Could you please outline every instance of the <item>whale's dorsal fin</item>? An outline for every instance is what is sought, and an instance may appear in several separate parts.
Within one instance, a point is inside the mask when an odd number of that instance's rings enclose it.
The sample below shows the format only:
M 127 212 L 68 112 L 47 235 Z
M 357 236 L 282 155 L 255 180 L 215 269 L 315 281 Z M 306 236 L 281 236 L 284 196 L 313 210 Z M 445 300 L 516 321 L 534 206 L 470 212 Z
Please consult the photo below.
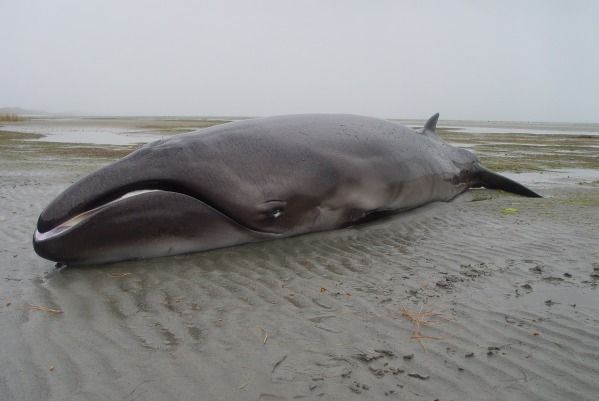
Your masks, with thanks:
M 428 119 L 422 130 L 423 135 L 424 134 L 429 133 L 436 133 L 436 126 L 438 121 L 439 115 L 439 113 L 436 113 Z

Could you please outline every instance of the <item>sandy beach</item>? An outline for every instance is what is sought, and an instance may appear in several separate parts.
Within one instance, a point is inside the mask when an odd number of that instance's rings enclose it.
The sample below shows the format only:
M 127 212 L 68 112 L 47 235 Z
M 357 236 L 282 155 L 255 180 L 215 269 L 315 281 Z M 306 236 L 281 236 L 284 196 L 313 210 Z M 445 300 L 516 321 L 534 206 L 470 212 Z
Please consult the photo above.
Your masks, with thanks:
M 0 126 L 0 368 L 0 400 L 249 400 L 596 400 L 599 386 L 599 126 L 588 126 L 568 132 L 568 126 L 531 128 L 487 124 L 484 130 L 448 124 L 441 136 L 476 152 L 486 165 L 528 185 L 545 198 L 531 199 L 491 190 L 471 190 L 449 203 L 436 203 L 364 226 L 182 256 L 99 266 L 58 268 L 34 254 L 30 241 L 39 213 L 56 195 L 81 176 L 132 151 L 146 141 L 222 122 L 208 119 L 71 119 L 37 119 Z M 127 139 L 117 143 L 72 140 L 83 132 L 92 137 L 106 133 Z M 52 140 L 68 131 L 68 137 Z

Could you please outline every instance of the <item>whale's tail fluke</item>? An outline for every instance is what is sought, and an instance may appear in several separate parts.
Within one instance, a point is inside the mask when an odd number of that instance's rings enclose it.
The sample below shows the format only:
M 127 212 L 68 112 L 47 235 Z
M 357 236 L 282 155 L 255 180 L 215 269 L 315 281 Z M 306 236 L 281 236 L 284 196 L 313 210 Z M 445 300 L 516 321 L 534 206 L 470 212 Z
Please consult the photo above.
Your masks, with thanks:
M 498 189 L 528 197 L 540 198 L 542 196 L 533 191 L 521 184 L 508 178 L 489 170 L 482 166 L 478 165 L 474 173 L 475 181 L 473 187 L 483 187 L 491 189 Z

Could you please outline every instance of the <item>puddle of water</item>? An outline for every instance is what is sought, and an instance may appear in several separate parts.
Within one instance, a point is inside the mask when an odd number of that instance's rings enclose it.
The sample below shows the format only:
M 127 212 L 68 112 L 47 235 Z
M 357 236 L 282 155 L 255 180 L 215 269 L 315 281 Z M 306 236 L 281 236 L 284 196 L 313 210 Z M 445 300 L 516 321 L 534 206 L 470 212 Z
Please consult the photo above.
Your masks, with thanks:
M 475 145 L 473 144 L 467 143 L 453 142 L 449 141 L 448 143 L 449 143 L 454 146 L 467 149 L 473 149 Z
M 16 126 L 4 125 L 3 129 L 16 132 L 41 134 L 45 137 L 38 139 L 32 139 L 36 141 L 66 143 L 79 143 L 103 145 L 128 145 L 151 142 L 165 137 L 159 132 L 155 132 L 144 130 L 139 130 L 117 127 L 69 127 L 34 125 L 22 126 Z
M 533 285 L 534 291 L 522 295 L 520 301 L 525 301 L 529 307 L 529 311 L 541 312 L 553 309 L 563 310 L 564 308 L 571 309 L 575 304 L 577 310 L 591 312 L 595 316 L 599 310 L 599 300 L 597 288 L 591 287 L 581 287 L 566 283 L 556 284 L 538 282 Z M 546 303 L 549 299 L 551 301 Z
M 581 130 L 566 130 L 562 128 L 558 128 L 554 129 L 549 127 L 545 128 L 523 128 L 489 127 L 467 126 L 439 125 L 439 129 L 445 129 L 462 133 L 494 134 L 525 134 L 548 135 L 573 135 L 577 136 L 582 135 L 599 136 L 599 131 Z
M 164 134 L 159 131 L 122 126 L 118 126 L 118 122 L 112 125 L 93 124 L 76 117 L 72 118 L 53 119 L 45 123 L 40 121 L 24 124 L 15 124 L 3 125 L 2 129 L 18 132 L 29 133 L 35 133 L 45 135 L 38 141 L 70 143 L 81 143 L 103 145 L 128 145 L 146 143 L 163 138 Z M 466 122 L 462 125 L 451 123 L 438 126 L 461 133 L 528 134 L 577 135 L 587 135 L 599 137 L 599 126 L 593 125 L 578 126 L 574 124 L 553 125 L 548 123 L 538 123 L 522 126 L 512 126 L 508 123 L 504 124 L 488 125 L 483 124 L 477 125 Z M 473 144 L 463 143 L 452 143 L 456 146 L 467 148 L 472 148 Z M 528 143 L 525 146 L 535 146 L 542 147 L 548 145 Z M 498 145 L 502 144 L 511 145 L 509 141 L 504 143 L 500 142 L 487 144 L 489 145 Z M 409 123 L 407 124 L 417 129 L 421 128 Z M 81 125 L 76 124 L 81 120 Z
M 96 131 L 86 131 L 84 132 L 68 132 L 52 135 L 48 135 L 38 140 L 39 141 L 50 142 L 73 143 L 81 143 L 103 145 L 128 145 L 151 142 L 162 138 L 162 135 L 152 134 L 144 133 L 146 134 L 115 133 Z
M 499 121 L 451 120 L 442 120 L 437 128 L 450 130 L 462 133 L 467 133 L 523 134 L 565 135 L 582 135 L 599 136 L 599 124 L 595 123 L 571 123 L 549 122 L 521 122 Z M 398 119 L 391 119 L 391 121 L 395 121 L 411 127 L 419 131 L 422 128 L 424 121 L 420 120 Z
M 599 170 L 595 169 L 554 169 L 556 170 L 551 170 L 535 172 L 526 172 L 518 173 L 502 172 L 501 174 L 525 185 L 530 185 L 530 184 L 543 186 L 548 185 L 556 186 L 555 185 L 569 186 L 576 185 L 580 182 L 589 182 L 599 180 Z

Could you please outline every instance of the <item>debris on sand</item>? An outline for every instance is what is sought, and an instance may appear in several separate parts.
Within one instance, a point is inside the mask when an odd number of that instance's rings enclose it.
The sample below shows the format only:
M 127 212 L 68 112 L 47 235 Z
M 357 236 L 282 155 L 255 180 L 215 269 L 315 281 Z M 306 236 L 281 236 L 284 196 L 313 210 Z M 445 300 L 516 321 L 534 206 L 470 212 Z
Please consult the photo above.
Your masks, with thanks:
M 114 273 L 109 273 L 109 276 L 117 278 L 124 277 L 131 275 L 133 273 L 123 272 L 112 272 Z
M 473 280 L 474 279 L 481 276 L 487 276 L 491 274 L 491 270 L 487 264 L 483 262 L 479 263 L 473 264 L 460 264 L 460 274 L 469 278 Z
M 455 284 L 456 283 L 465 281 L 465 279 L 456 275 L 450 274 L 446 274 L 446 275 L 443 279 L 436 282 L 436 286 L 444 289 L 451 290 L 454 288 Z
M 51 308 L 43 306 L 27 304 L 23 306 L 28 309 L 40 311 L 42 311 L 55 314 L 60 314 L 64 313 L 64 311 L 60 309 Z
M 528 269 L 531 271 L 531 272 L 539 274 L 543 273 L 544 269 L 544 265 L 542 263 L 535 261 L 529 260 L 525 261 L 529 263 L 534 263 L 534 266 Z
M 505 345 L 497 346 L 491 346 L 487 347 L 487 356 L 491 357 L 492 356 L 497 355 L 500 351 L 503 355 L 507 354 L 503 351 L 503 347 L 504 348 L 510 345 L 511 344 L 503 344 Z
M 369 370 L 370 370 L 372 374 L 379 378 L 383 377 L 385 374 L 384 370 L 381 368 L 376 368 L 372 366 L 369 366 Z
M 403 316 L 414 324 L 414 329 L 411 339 L 417 339 L 422 347 L 425 348 L 420 340 L 425 339 L 440 340 L 445 339 L 442 337 L 422 335 L 421 331 L 424 326 L 429 326 L 433 324 L 438 323 L 441 321 L 448 321 L 453 319 L 442 315 L 431 310 L 423 310 L 421 306 L 419 311 L 412 311 L 402 306 L 401 311 L 402 316 Z
M 438 287 L 447 289 L 451 287 L 451 284 L 449 282 L 442 280 L 441 280 L 436 283 L 436 284 Z
M 522 284 L 520 287 L 527 290 L 532 291 L 533 287 L 528 283 L 524 283 L 526 284 Z
M 374 351 L 377 353 L 382 354 L 389 357 L 393 357 L 395 356 L 394 352 L 390 350 L 380 349 L 375 349 Z
M 359 394 L 363 391 L 361 390 L 369 390 L 370 388 L 368 385 L 359 383 L 358 381 L 353 381 L 353 383 L 352 384 L 348 386 L 351 391 L 357 394 Z
M 259 326 L 257 328 L 260 330 L 263 336 L 263 344 L 265 345 L 267 341 L 269 336 L 267 331 L 263 328 Z
M 287 354 L 286 354 L 274 364 L 272 369 L 271 374 L 272 375 L 279 366 L 280 365 L 286 360 L 287 356 Z
M 384 355 L 370 354 L 363 352 L 362 353 L 356 354 L 354 357 L 360 361 L 368 363 L 373 361 L 384 357 Z
M 419 373 L 415 372 L 414 372 L 406 374 L 410 377 L 417 378 L 421 380 L 426 380 L 430 378 L 430 376 L 428 375 L 423 375 Z

